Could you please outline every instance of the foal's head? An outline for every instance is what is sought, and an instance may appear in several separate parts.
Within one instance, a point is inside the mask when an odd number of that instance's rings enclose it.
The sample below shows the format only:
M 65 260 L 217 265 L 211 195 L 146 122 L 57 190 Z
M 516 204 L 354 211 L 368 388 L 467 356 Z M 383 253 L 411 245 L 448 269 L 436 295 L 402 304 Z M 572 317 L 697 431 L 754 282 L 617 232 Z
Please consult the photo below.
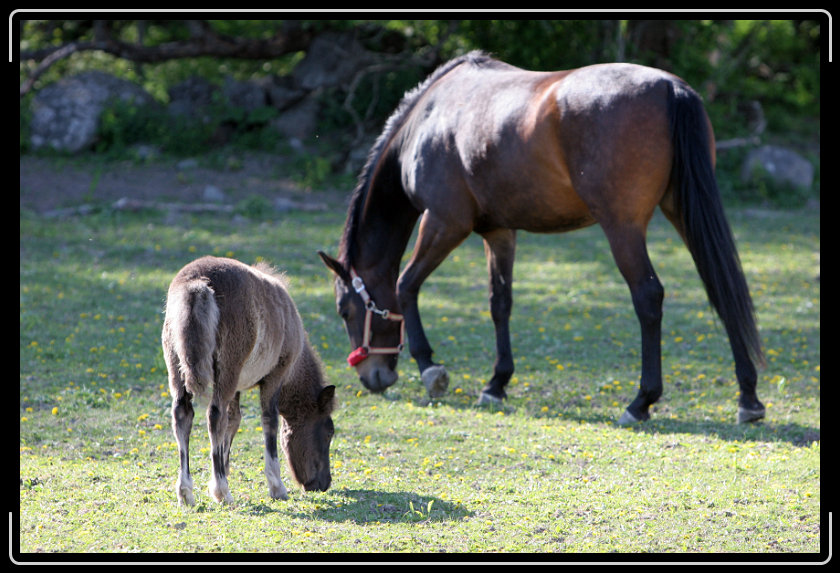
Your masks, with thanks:
M 280 413 L 282 417 L 281 444 L 290 471 L 295 481 L 302 485 L 305 491 L 326 491 L 331 483 L 329 452 L 334 431 L 334 427 L 331 415 L 334 405 L 335 386 L 330 385 L 322 388 L 316 397 L 309 404 L 280 404 Z

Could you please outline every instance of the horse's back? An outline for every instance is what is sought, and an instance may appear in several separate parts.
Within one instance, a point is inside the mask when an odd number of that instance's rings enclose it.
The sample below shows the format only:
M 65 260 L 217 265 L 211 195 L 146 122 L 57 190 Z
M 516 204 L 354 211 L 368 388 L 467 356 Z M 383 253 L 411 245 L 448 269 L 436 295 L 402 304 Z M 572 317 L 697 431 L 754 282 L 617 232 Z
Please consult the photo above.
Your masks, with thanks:
M 535 231 L 566 231 L 598 222 L 603 198 L 598 194 L 618 192 L 615 188 L 603 189 L 622 180 L 630 187 L 652 189 L 645 203 L 656 204 L 665 192 L 670 170 L 670 138 L 667 111 L 668 84 L 680 80 L 660 70 L 631 64 L 605 64 L 558 72 L 531 72 L 504 64 L 479 66 L 466 63 L 450 72 L 429 89 L 407 120 L 400 142 L 403 185 L 419 210 L 446 204 L 451 214 L 471 218 L 476 229 L 517 228 Z
M 302 322 L 295 306 L 286 289 L 286 280 L 266 265 L 249 266 L 233 259 L 214 257 L 203 257 L 187 265 L 176 277 L 173 283 L 199 279 L 204 280 L 213 292 L 218 309 L 219 317 L 216 333 L 216 350 L 219 362 L 232 372 L 239 371 L 237 387 L 243 389 L 253 386 L 277 367 L 283 367 L 297 359 L 302 349 L 304 337 Z

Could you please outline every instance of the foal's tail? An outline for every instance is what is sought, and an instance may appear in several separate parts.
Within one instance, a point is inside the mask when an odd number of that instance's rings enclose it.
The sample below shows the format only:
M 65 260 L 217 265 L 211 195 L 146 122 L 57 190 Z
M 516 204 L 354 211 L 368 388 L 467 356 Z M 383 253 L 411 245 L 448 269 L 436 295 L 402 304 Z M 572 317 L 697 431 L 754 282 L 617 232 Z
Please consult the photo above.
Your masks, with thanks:
M 213 381 L 214 361 L 213 355 L 216 348 L 216 332 L 219 320 L 219 311 L 213 290 L 204 279 L 193 279 L 180 285 L 169 293 L 166 313 L 171 333 L 171 343 L 178 360 L 180 371 L 188 391 L 195 396 L 205 396 Z
M 725 216 L 715 177 L 710 147 L 711 129 L 699 96 L 685 85 L 677 82 L 673 84 L 670 100 L 670 112 L 674 153 L 673 176 L 676 184 L 675 205 L 684 238 L 706 290 L 709 299 L 724 324 L 735 354 L 746 356 L 756 365 L 764 364 L 764 360 L 752 302 L 731 231 Z

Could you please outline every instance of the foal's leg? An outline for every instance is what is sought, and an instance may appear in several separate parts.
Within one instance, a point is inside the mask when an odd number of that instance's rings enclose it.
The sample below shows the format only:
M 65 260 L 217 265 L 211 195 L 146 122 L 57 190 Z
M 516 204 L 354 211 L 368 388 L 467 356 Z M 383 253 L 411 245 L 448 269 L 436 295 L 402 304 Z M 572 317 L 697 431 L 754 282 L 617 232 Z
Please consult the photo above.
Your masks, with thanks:
M 235 396 L 228 406 L 228 420 L 226 436 L 225 453 L 224 459 L 225 475 L 229 477 L 230 454 L 232 442 L 238 430 L 241 421 L 240 392 L 236 392 Z
M 506 397 L 505 387 L 514 373 L 514 363 L 511 350 L 509 323 L 512 306 L 512 280 L 516 235 L 514 230 L 501 229 L 483 235 L 490 283 L 489 295 L 491 314 L 495 326 L 497 355 L 492 378 L 482 390 L 479 399 L 479 404 L 487 402 L 499 402 Z
M 625 424 L 650 419 L 649 406 L 659 399 L 663 390 L 661 368 L 661 325 L 664 290 L 651 264 L 646 247 L 644 230 L 631 226 L 621 228 L 605 228 L 614 258 L 630 289 L 633 303 L 641 328 L 642 363 L 640 389 L 636 397 L 619 419 L 618 424 Z
M 185 383 L 181 375 L 179 361 L 170 342 L 169 330 L 165 326 L 163 349 L 168 372 L 169 391 L 173 398 L 171 410 L 173 434 L 178 445 L 179 457 L 179 472 L 175 488 L 178 501 L 183 504 L 194 505 L 193 483 L 189 466 L 189 441 L 194 415 L 191 394 L 186 390 Z
M 189 463 L 189 441 L 194 415 L 194 411 L 191 401 L 192 396 L 186 390 L 182 382 L 174 385 L 170 382 L 171 391 L 173 396 L 172 413 L 173 433 L 178 444 L 179 458 L 179 474 L 176 484 L 176 494 L 179 502 L 188 505 L 194 505 L 193 482 L 190 472 Z
M 439 218 L 427 210 L 422 217 L 412 257 L 398 279 L 397 293 L 404 318 L 411 356 L 417 361 L 423 383 L 431 397 L 436 397 L 444 394 L 448 386 L 448 375 L 444 367 L 436 364 L 432 360 L 433 351 L 423 329 L 418 306 L 418 298 L 420 287 L 427 277 L 435 270 L 451 251 L 461 243 L 470 233 L 470 229 L 463 229 Z
M 229 407 L 236 393 L 235 386 L 237 378 L 229 373 L 222 373 L 214 383 L 213 396 L 207 408 L 207 419 L 210 438 L 211 458 L 211 475 L 208 487 L 210 494 L 216 501 L 229 503 L 233 501 L 228 484 L 226 472 L 228 437 Z
M 279 422 L 278 401 L 278 393 L 279 385 L 270 385 L 267 379 L 261 388 L 260 398 L 262 414 L 262 424 L 264 435 L 265 452 L 264 456 L 266 480 L 271 498 L 284 500 L 288 499 L 287 489 L 282 481 L 282 470 L 278 459 L 277 440 Z

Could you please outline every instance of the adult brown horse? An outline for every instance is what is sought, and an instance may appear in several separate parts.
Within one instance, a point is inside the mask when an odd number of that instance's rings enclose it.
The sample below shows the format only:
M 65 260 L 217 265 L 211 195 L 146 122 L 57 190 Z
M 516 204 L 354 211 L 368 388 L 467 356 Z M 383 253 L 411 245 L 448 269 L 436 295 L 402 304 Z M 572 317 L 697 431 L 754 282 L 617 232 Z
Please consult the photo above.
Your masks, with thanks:
M 490 279 L 490 307 L 496 333 L 497 357 L 492 378 L 482 390 L 481 400 L 502 400 L 514 368 L 509 335 L 516 230 L 562 233 L 598 223 L 605 232 L 618 268 L 627 282 L 641 327 L 642 360 L 640 390 L 619 421 L 625 423 L 649 419 L 649 407 L 662 395 L 661 332 L 663 288 L 654 271 L 646 248 L 646 228 L 658 204 L 687 244 L 711 302 L 728 332 L 740 389 L 738 421 L 762 419 L 765 410 L 756 393 L 756 366 L 764 362 L 751 300 L 714 177 L 714 136 L 699 96 L 683 80 L 663 71 L 632 64 L 606 64 L 555 72 L 527 72 L 475 51 L 446 63 L 404 98 L 375 144 L 352 197 L 337 259 L 318 253 L 336 276 L 337 311 L 343 317 L 354 351 L 348 359 L 368 389 L 381 392 L 397 380 L 395 368 L 404 330 L 430 396 L 440 395 L 448 385 L 446 370 L 432 362 L 432 350 L 423 330 L 418 309 L 418 293 L 423 280 L 473 231 L 483 236 Z M 421 223 L 412 256 L 401 274 L 400 262 L 418 217 Z

